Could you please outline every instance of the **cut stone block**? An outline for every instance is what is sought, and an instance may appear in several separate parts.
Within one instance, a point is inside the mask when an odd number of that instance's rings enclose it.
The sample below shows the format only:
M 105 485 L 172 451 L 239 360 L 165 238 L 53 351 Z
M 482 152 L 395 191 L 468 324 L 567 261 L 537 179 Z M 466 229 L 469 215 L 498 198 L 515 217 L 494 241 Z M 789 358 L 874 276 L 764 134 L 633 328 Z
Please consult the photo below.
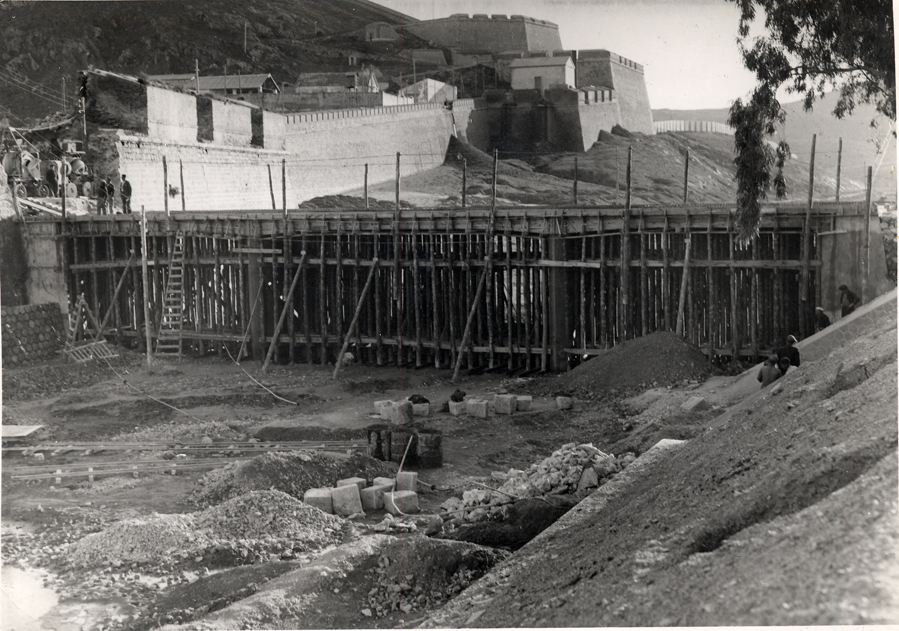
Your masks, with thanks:
M 468 415 L 480 418 L 487 418 L 488 406 L 487 401 L 479 399 L 471 399 L 466 401 Z
M 396 479 L 396 491 L 417 491 L 418 477 L 418 472 L 398 472 Z
M 365 478 L 357 477 L 349 478 L 337 481 L 336 486 L 339 487 L 345 486 L 353 484 L 357 485 L 360 491 L 361 492 L 367 485 L 367 481 Z
M 367 511 L 384 509 L 384 494 L 392 491 L 392 484 L 388 485 L 383 485 L 367 487 L 361 490 L 360 494 L 363 510 Z
M 573 404 L 573 399 L 570 397 L 556 397 L 557 406 L 559 410 L 568 410 L 572 408 Z
M 389 400 L 374 401 L 374 407 L 375 413 L 381 415 L 383 419 L 383 415 L 382 408 L 388 406 L 392 406 L 393 402 Z
M 397 402 L 394 407 L 395 409 L 395 417 L 391 419 L 394 424 L 401 425 L 411 424 L 413 418 L 413 404 L 409 401 L 405 401 Z
M 518 396 L 516 402 L 516 407 L 518 411 L 528 411 L 531 409 L 532 401 L 532 397 L 528 395 Z
M 384 502 L 386 510 L 393 515 L 407 514 L 411 514 L 419 512 L 419 506 L 417 493 L 410 491 L 397 491 L 384 494 Z
M 681 409 L 687 411 L 701 411 L 710 409 L 712 407 L 707 400 L 700 396 L 691 397 L 681 405 Z
M 334 513 L 332 498 L 332 489 L 328 488 L 315 488 L 305 491 L 303 499 L 304 502 L 321 510 L 326 513 L 330 514 Z
M 457 402 L 453 401 L 449 401 L 449 411 L 451 415 L 455 416 L 459 416 L 463 415 L 466 411 L 466 402 L 464 401 Z
M 412 404 L 413 408 L 413 416 L 424 416 L 426 417 L 430 415 L 430 403 L 422 403 L 420 404 Z
M 356 484 L 352 484 L 335 488 L 331 492 L 334 513 L 342 517 L 346 517 L 363 511 L 359 488 Z
M 395 479 L 386 477 L 375 477 L 372 484 L 374 486 L 391 486 L 395 485 Z
M 516 411 L 516 399 L 515 395 L 501 394 L 495 395 L 494 403 L 494 407 L 496 414 L 511 414 Z
M 396 417 L 396 405 L 392 400 L 385 405 L 380 408 L 380 414 L 382 419 L 387 420 L 392 422 Z

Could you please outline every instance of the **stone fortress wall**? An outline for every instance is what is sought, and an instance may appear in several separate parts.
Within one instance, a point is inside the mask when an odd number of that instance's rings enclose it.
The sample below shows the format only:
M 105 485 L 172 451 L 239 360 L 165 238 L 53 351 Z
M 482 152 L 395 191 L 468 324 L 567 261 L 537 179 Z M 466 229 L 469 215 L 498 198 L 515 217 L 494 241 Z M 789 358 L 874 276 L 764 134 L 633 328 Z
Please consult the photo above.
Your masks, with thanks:
M 549 52 L 562 48 L 558 27 L 555 23 L 518 15 L 513 16 L 477 14 L 470 16 L 466 14 L 454 14 L 448 17 L 408 24 L 404 27 L 408 32 L 443 47 L 452 48 L 468 51 L 487 51 L 495 54 L 507 51 L 544 51 Z

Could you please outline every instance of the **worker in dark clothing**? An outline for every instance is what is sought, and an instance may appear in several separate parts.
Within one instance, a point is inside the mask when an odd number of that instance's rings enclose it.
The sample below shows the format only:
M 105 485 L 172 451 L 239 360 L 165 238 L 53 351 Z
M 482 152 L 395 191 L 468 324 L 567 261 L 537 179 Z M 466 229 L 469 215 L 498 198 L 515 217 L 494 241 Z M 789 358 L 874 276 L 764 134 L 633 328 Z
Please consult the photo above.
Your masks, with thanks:
M 120 192 L 123 206 L 123 213 L 131 213 L 131 199 L 132 191 L 130 182 L 126 180 L 126 175 L 122 174 L 121 178 L 122 180 Z
M 790 367 L 790 362 L 787 357 L 779 358 L 777 365 L 782 375 L 786 374 Z
M 111 178 L 107 177 L 105 181 L 107 193 L 107 198 L 108 214 L 112 215 L 115 214 L 115 206 L 114 202 L 115 196 L 115 188 L 112 183 Z
M 841 317 L 845 317 L 852 313 L 861 302 L 861 299 L 844 284 L 843 284 L 838 287 L 841 293 L 840 297 L 841 311 Z
M 831 323 L 829 318 L 824 311 L 822 307 L 816 307 L 815 320 L 815 326 L 816 332 L 820 331 L 828 327 Z
M 59 191 L 57 167 L 55 162 L 51 162 L 46 172 L 46 180 L 51 196 L 54 197 L 58 196 Z
M 800 354 L 798 349 L 794 346 L 798 341 L 796 337 L 790 334 L 787 339 L 787 346 L 779 348 L 775 351 L 778 361 L 781 359 L 786 358 L 792 366 L 798 367 L 800 364 Z
M 97 187 L 97 211 L 100 216 L 106 214 L 108 193 L 106 183 L 103 178 L 98 178 Z
M 762 383 L 762 388 L 766 387 L 782 376 L 780 369 L 777 366 L 778 359 L 776 355 L 770 355 L 766 360 L 758 375 L 757 380 Z

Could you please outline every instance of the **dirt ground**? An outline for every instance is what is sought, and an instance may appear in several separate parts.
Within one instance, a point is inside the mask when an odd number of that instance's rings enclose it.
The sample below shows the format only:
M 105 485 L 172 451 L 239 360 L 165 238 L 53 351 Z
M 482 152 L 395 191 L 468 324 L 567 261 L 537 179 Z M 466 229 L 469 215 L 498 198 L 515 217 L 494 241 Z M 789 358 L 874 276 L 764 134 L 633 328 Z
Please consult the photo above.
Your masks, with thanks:
M 897 529 L 896 314 L 842 354 L 789 372 L 777 397 L 760 393 L 734 405 L 734 378 L 695 360 L 694 349 L 663 335 L 635 340 L 562 376 L 513 379 L 481 374 L 451 384 L 449 371 L 349 366 L 335 382 L 331 366 L 279 365 L 262 374 L 260 362 L 235 363 L 212 356 L 159 361 L 148 370 L 144 356 L 125 350 L 112 364 L 77 367 L 56 362 L 3 372 L 3 424 L 44 425 L 35 441 L 60 445 L 58 454 L 44 449 L 45 461 L 8 451 L 3 457 L 2 513 L 4 566 L 44 571 L 44 585 L 57 593 L 53 619 L 80 623 L 56 628 L 150 629 L 168 623 L 188 628 L 386 628 L 415 625 L 465 627 L 473 610 L 482 611 L 473 626 L 632 626 L 730 624 L 847 624 L 899 622 L 895 588 Z M 192 553 L 148 565 L 134 562 L 77 569 L 68 561 L 90 533 L 108 532 L 116 525 L 154 523 L 167 516 L 198 514 L 197 494 L 212 479 L 207 471 L 98 477 L 94 484 L 78 478 L 24 481 L 10 478 L 13 469 L 54 464 L 172 458 L 154 449 L 85 453 L 64 450 L 68 441 L 212 441 L 223 446 L 216 465 L 238 455 L 227 443 L 250 440 L 365 440 L 367 426 L 381 423 L 372 410 L 374 400 L 405 398 L 415 393 L 429 398 L 434 412 L 421 427 L 443 431 L 444 467 L 420 470 L 422 515 L 385 528 L 381 511 L 348 521 L 332 534 L 338 548 L 304 549 L 268 536 L 228 543 L 228 551 Z M 499 486 L 495 472 L 526 468 L 567 443 L 591 443 L 610 454 L 643 453 L 663 438 L 688 439 L 686 446 L 594 518 L 577 523 L 537 547 L 546 553 L 519 573 L 513 559 L 534 559 L 529 546 L 516 553 L 421 536 L 441 503 L 468 490 Z M 452 416 L 440 409 L 458 387 L 470 396 L 510 392 L 534 393 L 533 410 L 478 419 Z M 496 564 L 513 586 L 479 593 L 480 578 Z M 572 410 L 557 410 L 554 394 L 561 392 L 578 396 Z M 707 409 L 687 411 L 680 406 L 696 394 L 707 399 Z M 420 559 L 443 558 L 441 571 Z M 619 373 L 622 360 L 629 363 L 625 382 Z

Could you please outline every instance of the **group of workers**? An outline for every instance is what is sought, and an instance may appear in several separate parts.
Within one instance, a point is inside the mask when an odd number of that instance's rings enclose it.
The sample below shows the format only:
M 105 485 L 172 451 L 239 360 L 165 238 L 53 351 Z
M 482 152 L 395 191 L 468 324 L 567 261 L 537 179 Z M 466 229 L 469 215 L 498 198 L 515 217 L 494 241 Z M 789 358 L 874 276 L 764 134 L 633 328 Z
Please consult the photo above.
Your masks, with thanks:
M 98 178 L 98 182 L 96 186 L 97 210 L 98 214 L 102 215 L 107 214 L 114 214 L 115 210 L 114 200 L 115 198 L 115 187 L 112 182 L 110 176 L 105 178 Z M 131 213 L 131 201 L 132 191 L 131 184 L 127 179 L 126 174 L 121 176 L 120 194 L 123 213 Z
M 776 349 L 774 353 L 768 356 L 758 374 L 757 379 L 763 389 L 787 373 L 791 366 L 797 368 L 800 364 L 800 351 L 794 346 L 799 342 L 795 336 L 789 334 L 786 346 Z M 840 294 L 841 317 L 845 317 L 852 313 L 861 302 L 861 298 L 849 289 L 847 285 L 843 284 L 838 287 Z M 828 327 L 832 323 L 822 307 L 816 307 L 815 318 L 815 326 L 816 332 Z

